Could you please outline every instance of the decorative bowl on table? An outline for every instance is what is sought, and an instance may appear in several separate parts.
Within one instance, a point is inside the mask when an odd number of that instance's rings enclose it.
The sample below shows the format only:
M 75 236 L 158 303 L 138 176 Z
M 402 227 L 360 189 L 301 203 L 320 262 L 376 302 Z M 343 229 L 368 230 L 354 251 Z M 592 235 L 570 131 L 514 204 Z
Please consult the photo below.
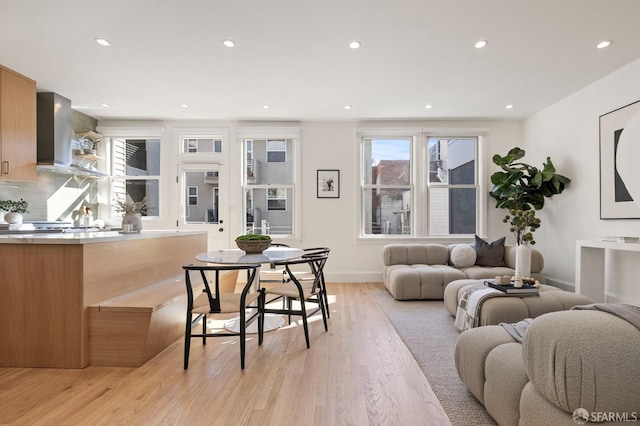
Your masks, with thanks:
M 235 239 L 238 248 L 244 251 L 248 254 L 256 254 L 261 253 L 265 250 L 270 247 L 272 241 L 269 236 L 263 235 L 248 234 L 239 237 Z

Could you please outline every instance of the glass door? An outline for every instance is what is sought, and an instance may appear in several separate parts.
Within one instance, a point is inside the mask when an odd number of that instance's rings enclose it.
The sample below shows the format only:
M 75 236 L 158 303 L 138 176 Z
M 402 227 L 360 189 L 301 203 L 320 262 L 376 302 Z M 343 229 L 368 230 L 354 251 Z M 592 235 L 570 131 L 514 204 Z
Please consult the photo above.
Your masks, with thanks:
M 228 189 L 228 178 L 224 164 L 183 164 L 178 166 L 178 180 L 180 196 L 178 219 L 178 228 L 184 230 L 208 230 L 208 250 L 230 247 L 228 223 L 229 216 Z

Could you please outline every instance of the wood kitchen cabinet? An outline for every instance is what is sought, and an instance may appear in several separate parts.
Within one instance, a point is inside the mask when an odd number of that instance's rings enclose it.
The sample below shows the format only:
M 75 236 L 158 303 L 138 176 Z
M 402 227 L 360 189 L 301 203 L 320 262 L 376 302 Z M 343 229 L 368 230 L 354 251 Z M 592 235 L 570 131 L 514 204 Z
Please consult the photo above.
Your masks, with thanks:
M 36 156 L 37 141 L 36 82 L 11 70 L 0 65 L 0 179 L 7 180 L 36 180 L 36 174 L 37 154 Z

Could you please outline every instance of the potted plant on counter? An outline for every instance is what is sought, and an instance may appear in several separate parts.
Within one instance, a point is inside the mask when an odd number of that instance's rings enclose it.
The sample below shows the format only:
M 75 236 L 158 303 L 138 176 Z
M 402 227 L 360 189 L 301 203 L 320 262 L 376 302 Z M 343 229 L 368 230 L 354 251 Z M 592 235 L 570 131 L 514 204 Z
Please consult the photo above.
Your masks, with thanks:
M 139 233 L 142 229 L 142 222 L 141 218 L 142 214 L 146 214 L 148 205 L 148 200 L 146 196 L 140 201 L 134 201 L 118 199 L 115 200 L 114 208 L 117 213 L 122 213 L 123 217 L 122 226 L 122 232 L 131 233 Z
M 15 224 L 22 223 L 23 219 L 23 214 L 28 212 L 28 202 L 22 199 L 18 201 L 8 200 L 0 201 L 0 211 L 5 212 L 4 217 L 4 221 L 11 224 Z
M 508 212 L 503 221 L 510 224 L 510 230 L 516 238 L 516 275 L 528 277 L 530 273 L 531 252 L 528 244 L 536 244 L 532 234 L 541 224 L 541 220 L 535 216 L 535 211 L 544 208 L 545 199 L 563 192 L 570 179 L 557 173 L 549 156 L 541 169 L 519 161 L 525 155 L 525 151 L 515 146 L 504 157 L 497 154 L 492 157 L 493 163 L 503 169 L 491 174 L 491 181 L 494 186 L 490 192 L 490 196 L 496 200 L 496 208 L 505 208 Z

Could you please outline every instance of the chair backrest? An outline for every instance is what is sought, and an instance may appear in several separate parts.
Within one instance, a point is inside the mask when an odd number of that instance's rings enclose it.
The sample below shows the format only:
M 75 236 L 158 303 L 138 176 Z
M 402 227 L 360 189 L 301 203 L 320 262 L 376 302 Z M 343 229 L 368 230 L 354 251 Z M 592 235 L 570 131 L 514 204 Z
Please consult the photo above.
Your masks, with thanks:
M 330 251 L 330 248 L 324 247 L 317 247 L 313 248 L 307 248 L 303 249 L 304 253 L 302 257 L 306 257 L 310 256 L 326 254 L 328 255 Z
M 302 251 L 304 251 L 303 258 L 312 259 L 318 257 L 317 262 L 312 268 L 313 272 L 314 268 L 319 269 L 318 276 L 319 274 L 320 283 L 324 288 L 325 282 L 323 270 L 329 254 L 330 252 L 330 248 L 324 247 L 318 247 L 314 248 L 307 248 Z
M 207 294 L 210 309 L 210 313 L 221 313 L 220 298 L 220 278 L 221 272 L 228 271 L 234 271 L 247 270 L 247 284 L 242 292 L 244 297 L 251 287 L 249 284 L 254 282 L 258 268 L 260 268 L 260 264 L 216 265 L 197 265 L 189 264 L 183 266 L 185 273 L 185 281 L 188 297 L 188 310 L 190 311 L 193 307 L 193 303 L 194 297 L 190 271 L 195 271 L 199 272 L 204 287 L 203 291 Z M 215 277 L 211 283 L 206 273 L 208 271 L 215 271 Z M 213 292 L 210 284 L 213 284 Z
M 307 254 L 298 259 L 274 262 L 278 266 L 284 266 L 286 272 L 290 279 L 300 285 L 299 280 L 295 277 L 295 272 L 290 269 L 291 266 L 296 265 L 307 264 L 311 270 L 314 276 L 313 289 L 314 292 L 319 287 L 323 286 L 323 269 L 328 257 L 328 253 L 321 253 L 319 254 Z

